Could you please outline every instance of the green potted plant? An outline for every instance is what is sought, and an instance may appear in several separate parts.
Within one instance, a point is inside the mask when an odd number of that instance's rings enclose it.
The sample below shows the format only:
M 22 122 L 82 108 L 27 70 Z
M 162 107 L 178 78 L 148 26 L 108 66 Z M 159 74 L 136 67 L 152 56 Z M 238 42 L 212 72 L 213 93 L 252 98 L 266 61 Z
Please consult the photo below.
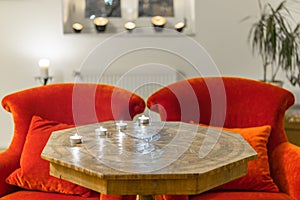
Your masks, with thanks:
M 253 52 L 261 56 L 263 67 L 263 81 L 274 83 L 281 86 L 283 82 L 276 79 L 276 76 L 280 68 L 284 70 L 288 78 L 293 85 L 300 84 L 300 77 L 299 73 L 300 63 L 299 58 L 300 24 L 296 25 L 292 29 L 293 18 L 289 10 L 286 6 L 287 1 L 284 0 L 274 9 L 271 4 L 267 3 L 263 7 L 260 0 L 259 2 L 260 16 L 258 21 L 253 24 L 250 30 L 248 39 L 251 45 Z M 270 72 L 269 77 L 267 72 Z

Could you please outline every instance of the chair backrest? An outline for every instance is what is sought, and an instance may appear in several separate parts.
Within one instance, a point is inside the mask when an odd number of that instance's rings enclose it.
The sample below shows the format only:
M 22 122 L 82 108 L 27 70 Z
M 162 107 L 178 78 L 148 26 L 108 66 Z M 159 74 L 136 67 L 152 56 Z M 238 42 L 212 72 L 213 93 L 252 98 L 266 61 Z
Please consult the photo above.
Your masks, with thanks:
M 45 119 L 56 121 L 63 123 L 80 125 L 110 120 L 131 120 L 136 115 L 143 112 L 145 108 L 145 103 L 143 99 L 137 95 L 127 90 L 109 85 L 101 84 L 67 83 L 62 83 L 60 84 L 54 84 L 28 89 L 11 94 L 3 98 L 2 105 L 7 111 L 12 113 L 15 127 L 13 139 L 10 148 L 14 150 L 17 154 L 21 152 L 23 147 L 32 116 L 37 115 Z
M 294 102 L 294 97 L 292 93 L 282 88 L 258 81 L 241 78 L 231 77 L 201 77 L 184 80 L 168 85 L 152 94 L 147 100 L 147 106 L 152 110 L 159 113 L 162 120 L 171 121 L 179 121 L 199 123 L 230 128 L 239 128 L 252 127 L 266 125 L 271 125 L 272 129 L 268 145 L 268 150 L 273 150 L 276 146 L 282 142 L 287 141 L 286 135 L 284 131 L 284 116 L 285 112 Z

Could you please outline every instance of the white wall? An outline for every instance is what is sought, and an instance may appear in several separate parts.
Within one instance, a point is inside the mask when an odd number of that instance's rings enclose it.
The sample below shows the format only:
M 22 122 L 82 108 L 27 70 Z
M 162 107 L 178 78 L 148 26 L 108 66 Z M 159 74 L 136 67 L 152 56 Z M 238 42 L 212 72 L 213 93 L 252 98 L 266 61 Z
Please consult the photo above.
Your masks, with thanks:
M 105 39 L 105 36 L 95 35 L 80 35 L 72 34 L 64 35 L 62 28 L 62 5 L 61 0 L 0 0 L 0 58 L 1 64 L 0 71 L 0 97 L 1 99 L 6 95 L 15 91 L 39 85 L 33 78 L 39 74 L 37 63 L 40 58 L 47 57 L 51 60 L 50 73 L 55 76 L 54 82 L 60 82 L 73 81 L 72 71 L 79 68 L 82 61 L 97 44 Z M 196 0 L 196 13 L 197 33 L 194 39 L 205 47 L 217 65 L 220 71 L 224 75 L 232 75 L 260 79 L 262 76 L 261 63 L 259 59 L 252 56 L 251 51 L 246 41 L 248 32 L 251 22 L 242 22 L 239 21 L 247 15 L 256 15 L 258 10 L 257 1 L 248 0 L 244 1 L 236 0 Z M 8 146 L 12 137 L 13 129 L 13 124 L 10 114 L 2 109 L 0 111 L 0 148 L 4 148 Z M 182 63 L 172 60 L 173 64 L 179 68 Z M 289 83 L 286 84 L 288 88 L 296 91 L 298 88 L 288 87 Z M 141 62 L 146 57 L 138 56 Z M 122 64 L 126 65 L 126 61 Z

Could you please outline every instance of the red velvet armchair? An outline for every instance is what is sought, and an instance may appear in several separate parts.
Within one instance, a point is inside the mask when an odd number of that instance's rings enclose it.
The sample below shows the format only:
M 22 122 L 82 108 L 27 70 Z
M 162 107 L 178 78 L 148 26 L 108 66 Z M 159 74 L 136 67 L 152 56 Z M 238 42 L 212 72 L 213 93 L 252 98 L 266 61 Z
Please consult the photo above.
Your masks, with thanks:
M 254 150 L 260 151 L 265 148 L 265 154 L 263 158 L 259 152 L 259 159 L 265 159 L 265 163 L 261 165 L 252 164 L 248 163 L 248 174 L 244 177 L 204 193 L 195 195 L 158 195 L 157 199 L 171 200 L 180 199 L 190 199 L 194 200 L 211 199 L 238 199 L 242 200 L 247 199 L 260 199 L 264 200 L 269 199 L 296 199 L 300 200 L 300 147 L 295 146 L 288 142 L 286 136 L 283 125 L 285 112 L 294 102 L 294 97 L 290 92 L 282 88 L 261 82 L 247 79 L 231 77 L 207 77 L 205 78 L 194 78 L 177 82 L 163 88 L 152 94 L 147 101 L 147 106 L 153 111 L 158 112 L 162 120 L 171 121 L 182 121 L 190 123 L 194 123 L 203 124 L 216 127 L 225 127 L 230 130 L 238 132 L 244 132 L 243 136 L 252 144 L 260 147 Z M 266 126 L 270 127 L 269 132 L 260 133 L 256 134 L 258 127 Z M 255 141 L 251 141 L 257 134 L 261 138 Z M 264 184 L 270 184 L 266 187 L 262 186 Z
M 36 137 L 36 134 L 50 134 L 50 131 L 61 128 L 92 123 L 115 119 L 130 120 L 136 115 L 143 112 L 145 108 L 145 104 L 144 100 L 135 94 L 123 89 L 107 85 L 95 84 L 77 84 L 67 83 L 63 84 L 55 84 L 33 88 L 11 94 L 5 97 L 2 101 L 2 107 L 12 114 L 15 127 L 13 139 L 8 149 L 0 154 L 0 199 L 7 200 L 37 200 L 35 199 L 50 200 L 56 199 L 63 200 L 78 200 L 89 199 L 94 200 L 99 199 L 99 194 L 90 190 L 87 196 L 83 197 L 79 195 L 68 195 L 57 192 L 45 192 L 21 189 L 22 188 L 7 184 L 8 177 L 23 164 L 26 167 L 33 165 L 29 171 L 41 167 L 35 161 L 40 159 L 40 152 L 35 150 L 42 147 L 31 147 L 37 144 L 41 145 L 47 141 L 47 138 Z M 64 184 L 71 188 L 70 193 L 73 189 L 86 193 L 85 189 L 78 186 L 70 185 L 67 183 L 59 182 L 55 187 L 63 187 Z M 109 196 L 101 195 L 101 199 L 135 199 L 135 197 L 129 196 Z M 52 188 L 44 189 L 39 181 L 35 186 L 39 189 L 52 191 L 56 189 L 61 189 L 65 193 L 65 188 Z M 31 187 L 30 183 L 17 179 L 12 181 Z M 38 157 L 30 159 L 35 153 Z M 23 155 L 26 150 L 28 155 Z M 40 178 L 37 174 L 34 178 Z M 35 124 L 32 124 L 34 120 Z

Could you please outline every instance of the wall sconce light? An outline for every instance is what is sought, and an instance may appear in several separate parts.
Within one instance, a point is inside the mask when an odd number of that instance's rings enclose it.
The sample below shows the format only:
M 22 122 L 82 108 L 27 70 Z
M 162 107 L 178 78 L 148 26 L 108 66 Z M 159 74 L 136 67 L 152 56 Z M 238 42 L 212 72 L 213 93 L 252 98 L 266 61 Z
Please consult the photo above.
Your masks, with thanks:
M 107 18 L 102 17 L 98 17 L 93 20 L 93 21 L 95 25 L 97 31 L 100 32 L 104 32 L 106 29 L 106 27 L 109 21 Z
M 40 80 L 41 81 L 43 85 L 46 85 L 48 81 L 52 79 L 51 75 L 50 77 L 49 74 L 49 67 L 50 63 L 49 59 L 40 59 L 38 63 L 38 64 L 40 68 L 40 76 L 34 78 L 37 80 Z
M 136 28 L 136 27 L 135 23 L 131 22 L 128 22 L 124 24 L 124 28 L 130 32 L 132 32 L 132 30 Z
M 80 33 L 82 31 L 83 27 L 83 25 L 79 23 L 74 23 L 72 26 L 73 29 L 75 33 Z
M 152 24 L 154 27 L 156 31 L 162 31 L 162 30 L 167 22 L 166 18 L 165 18 L 161 16 L 153 16 L 151 20 Z
M 174 27 L 175 29 L 176 30 L 179 32 L 183 32 L 182 31 L 185 27 L 185 23 L 184 22 L 180 22 L 176 24 L 175 25 Z

